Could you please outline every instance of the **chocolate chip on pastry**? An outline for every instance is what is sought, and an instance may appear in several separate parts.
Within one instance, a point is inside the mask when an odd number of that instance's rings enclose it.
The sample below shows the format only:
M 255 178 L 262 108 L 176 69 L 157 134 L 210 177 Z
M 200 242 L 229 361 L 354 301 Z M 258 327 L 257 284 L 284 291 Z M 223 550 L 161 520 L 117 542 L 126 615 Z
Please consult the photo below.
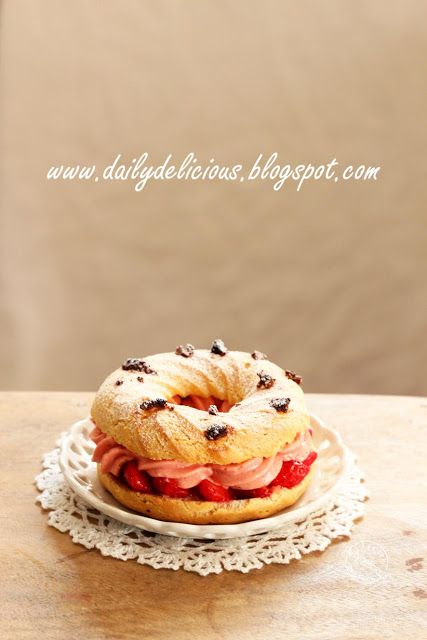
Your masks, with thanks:
M 142 371 L 148 375 L 149 374 L 153 375 L 157 375 L 157 371 L 152 368 L 151 367 L 149 364 L 144 361 L 142 361 Z
M 136 371 L 143 372 L 149 374 L 157 375 L 157 372 L 148 365 L 144 360 L 136 358 L 128 358 L 122 366 L 122 369 L 126 371 Z
M 140 359 L 136 358 L 129 358 L 122 364 L 122 369 L 126 371 L 143 371 L 143 369 L 144 361 Z
M 223 437 L 227 435 L 228 431 L 228 427 L 225 425 L 217 424 L 213 424 L 204 431 L 206 439 L 211 440 L 216 440 Z
M 287 412 L 290 402 L 290 398 L 286 397 L 287 398 L 275 398 L 271 400 L 269 404 L 277 411 L 280 412 Z
M 263 371 L 262 371 L 258 373 L 257 373 L 259 380 L 257 384 L 257 388 L 268 389 L 272 387 L 275 383 L 276 381 L 277 380 L 267 373 Z
M 158 398 L 154 399 L 150 399 L 145 401 L 140 404 L 140 409 L 145 410 L 149 410 L 154 408 L 158 408 L 161 409 L 166 407 L 168 403 L 166 399 L 161 398 Z
M 192 356 L 194 352 L 194 346 L 188 343 L 184 345 L 179 345 L 175 350 L 175 354 L 178 355 L 188 358 Z
M 268 359 L 268 356 L 260 351 L 254 350 L 251 355 L 251 357 L 255 360 L 264 360 Z
M 285 372 L 286 377 L 299 385 L 303 384 L 302 383 L 302 377 L 294 372 L 286 369 Z
M 221 356 L 225 356 L 228 352 L 228 350 L 224 343 L 221 339 L 215 339 L 212 344 L 211 347 L 211 353 L 216 354 Z

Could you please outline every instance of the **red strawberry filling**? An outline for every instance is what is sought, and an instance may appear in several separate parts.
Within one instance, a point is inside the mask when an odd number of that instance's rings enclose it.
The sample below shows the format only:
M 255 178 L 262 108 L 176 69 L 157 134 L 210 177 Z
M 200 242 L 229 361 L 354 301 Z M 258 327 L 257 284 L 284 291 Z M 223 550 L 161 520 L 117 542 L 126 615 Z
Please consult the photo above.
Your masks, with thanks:
M 150 478 L 148 474 L 138 469 L 134 461 L 128 462 L 123 468 L 123 478 L 132 490 L 144 493 L 153 493 L 175 498 L 221 502 L 227 502 L 232 500 L 269 497 L 278 487 L 291 489 L 299 484 L 309 472 L 311 466 L 317 457 L 317 453 L 312 451 L 304 461 L 284 461 L 280 471 L 274 480 L 268 485 L 250 490 L 242 490 L 227 488 L 207 480 L 203 480 L 195 487 L 191 489 L 185 489 L 180 487 L 175 479 L 163 477 Z
M 131 461 L 124 466 L 123 473 L 124 478 L 129 486 L 135 491 L 139 492 L 148 493 L 152 493 L 152 488 L 150 478 L 147 473 L 139 470 L 135 461 Z
M 231 490 L 222 486 L 209 481 L 210 480 L 204 480 L 199 483 L 196 488 L 200 497 L 201 498 L 207 501 L 222 502 L 227 502 L 233 499 L 233 495 Z
M 152 480 L 154 487 L 159 494 L 167 496 L 174 498 L 190 498 L 192 493 L 191 489 L 188 489 L 180 487 L 176 479 L 169 478 L 163 477 L 154 477 Z

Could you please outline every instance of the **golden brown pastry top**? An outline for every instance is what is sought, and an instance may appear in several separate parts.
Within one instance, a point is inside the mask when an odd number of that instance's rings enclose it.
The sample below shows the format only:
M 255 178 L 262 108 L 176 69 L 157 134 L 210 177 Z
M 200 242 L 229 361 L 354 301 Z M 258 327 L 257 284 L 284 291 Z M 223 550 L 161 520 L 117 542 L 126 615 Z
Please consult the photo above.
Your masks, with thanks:
M 153 459 L 173 459 L 185 462 L 203 464 L 208 463 L 225 464 L 241 462 L 256 457 L 269 457 L 294 440 L 295 436 L 309 427 L 309 417 L 301 387 L 286 375 L 281 368 L 265 359 L 256 359 L 248 353 L 229 350 L 225 355 L 197 349 L 188 357 L 174 353 L 157 354 L 128 364 L 112 373 L 101 386 L 95 397 L 91 416 L 99 428 L 136 454 Z M 206 397 L 211 395 L 228 401 L 234 405 L 229 412 L 215 415 L 187 406 L 163 404 L 175 395 L 186 396 L 192 394 Z M 275 400 L 290 398 L 286 411 L 277 410 L 271 403 L 283 409 Z M 157 401 L 157 406 L 150 408 L 151 401 Z

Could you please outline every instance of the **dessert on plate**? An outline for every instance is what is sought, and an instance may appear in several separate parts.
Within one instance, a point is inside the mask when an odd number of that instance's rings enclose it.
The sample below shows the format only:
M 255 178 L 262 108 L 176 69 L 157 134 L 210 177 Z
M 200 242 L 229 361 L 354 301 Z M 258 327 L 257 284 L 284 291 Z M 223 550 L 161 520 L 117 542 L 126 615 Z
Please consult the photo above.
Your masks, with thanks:
M 96 394 L 91 413 L 94 426 L 90 436 L 96 446 L 92 458 L 98 465 L 98 475 L 102 484 L 120 503 L 133 510 L 156 519 L 194 524 L 228 524 L 268 517 L 298 501 L 312 479 L 312 465 L 317 456 L 313 447 L 309 416 L 301 387 L 301 377 L 270 362 L 264 354 L 229 351 L 221 340 L 214 340 L 210 350 L 196 349 L 191 344 L 181 345 L 174 352 L 129 359 L 106 379 Z

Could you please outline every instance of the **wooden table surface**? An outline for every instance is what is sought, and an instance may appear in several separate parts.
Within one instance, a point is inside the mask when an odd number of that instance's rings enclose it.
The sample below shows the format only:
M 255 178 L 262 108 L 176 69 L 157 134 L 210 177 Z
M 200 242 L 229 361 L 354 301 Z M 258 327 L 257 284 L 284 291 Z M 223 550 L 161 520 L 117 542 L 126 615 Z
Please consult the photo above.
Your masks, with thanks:
M 34 502 L 37 492 L 31 481 L 40 469 L 40 456 L 53 447 L 57 434 L 88 413 L 92 395 L 88 393 L 0 393 L 1 491 L 1 594 L 0 638 L 125 639 L 139 637 L 143 639 L 260 639 L 412 638 L 427 638 L 427 535 L 426 510 L 427 398 L 332 395 L 308 395 L 310 408 L 341 432 L 347 444 L 358 454 L 371 494 L 364 519 L 355 525 L 353 538 L 332 544 L 325 552 L 312 554 L 287 566 L 271 565 L 245 575 L 233 571 L 204 577 L 182 571 L 154 570 L 131 561 L 124 562 L 102 557 L 99 552 L 73 544 L 69 536 L 47 526 L 47 515 Z

